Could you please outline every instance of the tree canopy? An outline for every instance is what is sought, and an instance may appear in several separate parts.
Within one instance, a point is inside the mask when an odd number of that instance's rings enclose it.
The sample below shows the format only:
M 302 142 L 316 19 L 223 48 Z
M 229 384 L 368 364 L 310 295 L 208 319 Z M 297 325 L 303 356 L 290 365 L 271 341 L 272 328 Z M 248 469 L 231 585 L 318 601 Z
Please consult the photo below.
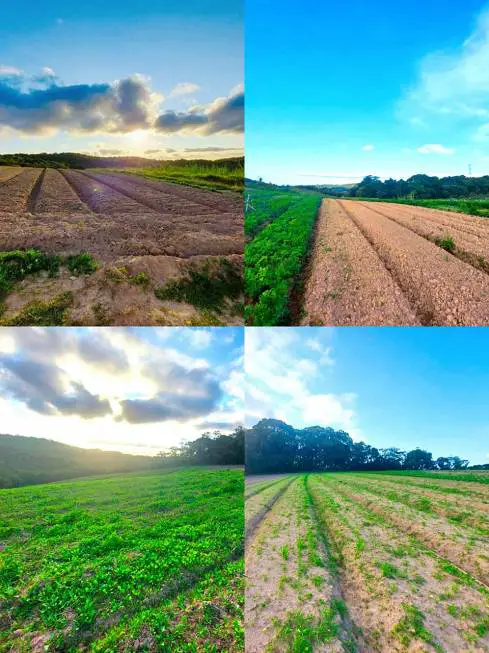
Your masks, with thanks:
M 412 470 L 465 469 L 469 462 L 456 456 L 434 460 L 431 453 L 419 448 L 406 452 L 394 447 L 379 449 L 362 442 L 354 442 L 348 433 L 328 427 L 315 426 L 302 429 L 296 429 L 280 420 L 270 419 L 263 419 L 252 428 L 246 431 L 246 469 L 248 473 L 269 473 L 315 471 L 367 470 L 376 471 L 408 469 Z
M 463 175 L 440 178 L 423 174 L 417 174 L 406 179 L 395 180 L 391 178 L 383 181 L 378 177 L 370 175 L 365 177 L 361 182 L 350 189 L 346 194 L 353 197 L 359 197 L 385 199 L 405 198 L 410 197 L 414 199 L 430 199 L 465 198 L 485 196 L 489 195 L 489 175 L 478 177 L 467 177 Z

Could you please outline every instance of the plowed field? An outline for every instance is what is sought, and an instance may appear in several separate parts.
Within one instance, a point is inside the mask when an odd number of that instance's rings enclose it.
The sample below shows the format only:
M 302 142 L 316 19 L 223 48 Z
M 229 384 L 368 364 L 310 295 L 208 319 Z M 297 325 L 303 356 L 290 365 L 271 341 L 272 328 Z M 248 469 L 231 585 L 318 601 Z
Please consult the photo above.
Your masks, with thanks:
M 489 325 L 489 222 L 483 218 L 414 206 L 329 199 L 323 201 L 317 225 L 314 246 L 307 277 L 303 301 L 304 316 L 302 325 Z
M 103 173 L 88 171 L 29 168 L 0 168 L 0 252 L 34 248 L 48 254 L 67 256 L 88 252 L 98 263 L 98 271 L 92 276 L 74 278 L 68 274 L 52 279 L 30 277 L 22 281 L 5 301 L 4 317 L 12 317 L 31 300 L 48 301 L 60 293 L 73 292 L 74 299 L 70 314 L 71 322 L 87 324 L 172 324 L 203 323 L 212 318 L 204 316 L 191 304 L 179 301 L 164 301 L 155 297 L 154 290 L 171 281 L 185 278 L 191 270 L 204 268 L 209 276 L 226 258 L 237 270 L 241 269 L 243 245 L 243 212 L 241 199 L 237 194 L 211 192 L 120 173 Z M 242 319 L 226 305 L 221 320 L 225 323 L 239 323 Z
M 489 487 L 482 477 L 480 483 L 437 478 L 360 473 L 325 473 L 265 479 L 248 485 L 246 501 L 247 538 L 246 547 L 246 649 L 249 653 L 302 651 L 388 653 L 444 651 L 450 653 L 489 652 Z

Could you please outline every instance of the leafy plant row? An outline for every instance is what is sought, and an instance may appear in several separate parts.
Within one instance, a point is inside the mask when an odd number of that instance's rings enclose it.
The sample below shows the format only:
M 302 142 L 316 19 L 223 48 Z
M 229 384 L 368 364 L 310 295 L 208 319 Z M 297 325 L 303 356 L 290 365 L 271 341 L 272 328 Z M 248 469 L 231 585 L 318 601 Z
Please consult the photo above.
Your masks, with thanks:
M 303 194 L 298 201 L 261 231 L 252 242 L 247 245 L 245 253 L 245 290 L 247 298 L 247 305 L 245 309 L 245 317 L 247 324 L 258 326 L 269 326 L 287 324 L 289 319 L 288 305 L 290 292 L 298 278 L 304 263 L 321 199 L 319 194 Z

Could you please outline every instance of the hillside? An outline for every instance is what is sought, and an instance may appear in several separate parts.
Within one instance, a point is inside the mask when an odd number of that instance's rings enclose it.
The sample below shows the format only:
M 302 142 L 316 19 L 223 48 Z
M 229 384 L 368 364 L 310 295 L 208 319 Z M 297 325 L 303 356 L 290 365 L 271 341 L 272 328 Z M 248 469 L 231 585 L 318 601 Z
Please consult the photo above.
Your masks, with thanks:
M 41 438 L 16 436 L 0 434 L 0 487 L 9 487 L 63 480 L 83 476 L 127 472 L 148 469 L 155 466 L 155 459 L 148 456 L 139 456 L 129 455 L 117 452 L 108 452 L 96 449 L 84 449 Z

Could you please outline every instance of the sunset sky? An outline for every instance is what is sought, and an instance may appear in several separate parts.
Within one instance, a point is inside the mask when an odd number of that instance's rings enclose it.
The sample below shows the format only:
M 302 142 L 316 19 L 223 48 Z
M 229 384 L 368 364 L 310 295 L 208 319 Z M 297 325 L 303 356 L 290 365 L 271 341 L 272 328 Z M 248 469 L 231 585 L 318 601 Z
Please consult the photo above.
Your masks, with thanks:
M 3 3 L 0 12 L 0 153 L 73 151 L 107 155 L 139 155 L 157 158 L 213 158 L 242 154 L 243 126 L 243 4 L 238 1 L 208 3 L 201 0 L 138 3 L 118 1 L 71 3 L 54 0 L 43 4 L 29 2 L 21 7 Z
M 46 438 L 77 446 L 152 455 L 188 439 L 194 439 L 204 431 L 217 429 L 227 432 L 243 422 L 242 351 L 242 329 L 231 327 L 211 330 L 203 328 L 71 328 L 5 328 L 0 329 L 0 409 L 2 433 Z

